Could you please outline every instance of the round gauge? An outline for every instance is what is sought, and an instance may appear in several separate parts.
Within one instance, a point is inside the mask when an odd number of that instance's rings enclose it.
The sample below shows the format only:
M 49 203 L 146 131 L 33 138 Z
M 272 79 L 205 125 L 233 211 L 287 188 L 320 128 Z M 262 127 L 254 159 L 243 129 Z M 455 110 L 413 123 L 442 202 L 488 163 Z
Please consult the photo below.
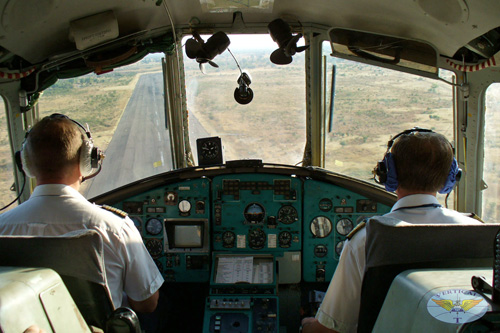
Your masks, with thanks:
M 337 233 L 344 236 L 348 234 L 352 231 L 354 227 L 353 223 L 350 219 L 346 218 L 342 218 L 337 222 L 336 227 Z
M 292 206 L 288 205 L 285 205 L 280 208 L 278 212 L 278 220 L 283 223 L 285 224 L 289 224 L 293 223 L 299 219 L 297 210 Z
M 249 236 L 248 236 L 250 248 L 255 249 L 260 249 L 264 248 L 266 241 L 266 235 L 264 231 L 258 228 L 249 231 Z
M 288 231 L 283 231 L 279 234 L 278 238 L 279 242 L 279 246 L 283 248 L 287 248 L 291 246 L 292 238 L 292 236 L 290 232 Z
M 219 154 L 219 148 L 216 142 L 212 141 L 209 140 L 202 143 L 201 148 L 201 155 L 206 159 L 215 159 Z
M 319 244 L 320 245 L 316 245 L 314 249 L 314 255 L 317 257 L 321 258 L 326 256 L 328 252 L 328 248 L 325 245 Z
M 231 248 L 234 247 L 235 238 L 235 234 L 233 232 L 229 231 L 225 231 L 222 236 L 223 247 L 227 248 Z
M 140 217 L 133 216 L 129 216 L 130 218 L 133 222 L 136 228 L 140 231 L 142 230 L 142 221 Z
M 246 207 L 244 212 L 244 216 L 247 222 L 251 224 L 256 224 L 263 223 L 265 215 L 265 212 L 263 206 L 258 203 L 251 203 Z
M 324 198 L 320 200 L 319 205 L 319 209 L 322 211 L 327 212 L 331 210 L 333 206 L 333 204 L 331 200 L 327 198 Z
M 318 216 L 313 219 L 310 225 L 310 229 L 313 235 L 318 238 L 322 238 L 326 237 L 331 233 L 332 227 L 332 222 L 326 217 L 322 216 Z
M 188 213 L 191 209 L 191 203 L 187 200 L 181 200 L 178 204 L 178 208 L 181 213 Z
M 150 218 L 146 223 L 146 230 L 149 234 L 153 235 L 157 235 L 161 233 L 162 229 L 162 223 L 159 219 L 155 218 Z
M 145 245 L 148 251 L 153 258 L 156 258 L 160 256 L 162 252 L 162 244 L 160 240 L 156 239 L 148 239 Z
M 337 243 L 335 247 L 335 250 L 338 256 L 339 254 L 339 257 L 341 253 L 344 245 L 344 241 L 341 241 Z

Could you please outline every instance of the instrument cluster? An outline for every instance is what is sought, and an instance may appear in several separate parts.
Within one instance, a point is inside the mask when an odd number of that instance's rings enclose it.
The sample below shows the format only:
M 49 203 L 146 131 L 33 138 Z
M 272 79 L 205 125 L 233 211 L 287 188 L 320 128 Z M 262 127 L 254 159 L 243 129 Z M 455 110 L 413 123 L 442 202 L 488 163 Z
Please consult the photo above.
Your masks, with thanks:
M 301 198 L 302 183 L 300 179 L 292 177 L 284 177 L 262 174 L 257 176 L 252 174 L 243 174 L 236 177 L 227 175 L 215 177 L 212 184 L 212 191 L 214 211 L 213 220 L 213 250 L 218 251 L 230 251 L 239 252 L 258 251 L 277 252 L 289 250 L 300 250 L 301 246 L 302 213 Z
M 280 264 L 281 271 L 292 272 L 287 274 L 290 278 L 285 283 L 329 281 L 335 270 L 347 235 L 362 221 L 374 215 L 382 215 L 390 210 L 390 206 L 384 205 L 347 189 L 328 182 L 293 175 L 262 173 L 226 174 L 183 180 L 154 188 L 132 196 L 113 205 L 127 212 L 142 236 L 145 246 L 168 282 L 207 282 L 210 277 L 212 256 L 213 252 L 249 254 L 253 253 L 272 254 Z

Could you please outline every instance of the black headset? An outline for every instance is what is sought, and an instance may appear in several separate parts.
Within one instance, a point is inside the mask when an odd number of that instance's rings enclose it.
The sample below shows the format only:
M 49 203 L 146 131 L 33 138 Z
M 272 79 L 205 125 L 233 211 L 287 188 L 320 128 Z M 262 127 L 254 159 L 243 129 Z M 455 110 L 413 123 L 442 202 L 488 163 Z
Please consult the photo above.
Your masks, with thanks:
M 104 155 L 100 149 L 94 146 L 90 130 L 78 122 L 62 114 L 55 113 L 47 117 L 49 118 L 58 119 L 68 119 L 82 129 L 86 136 L 82 144 L 80 156 L 80 171 L 83 177 L 83 180 L 91 178 L 95 176 L 100 172 L 102 160 Z M 26 155 L 24 147 L 25 147 L 30 131 L 28 131 L 23 142 L 21 150 L 16 152 L 15 155 L 16 164 L 21 172 L 25 172 L 28 177 L 34 177 L 30 170 L 30 162 Z M 98 170 L 93 173 L 93 169 L 97 168 Z
M 387 191 L 394 192 L 398 187 L 398 183 L 395 164 L 393 155 L 390 151 L 395 140 L 403 135 L 407 135 L 419 132 L 436 133 L 429 129 L 414 127 L 414 128 L 403 131 L 392 138 L 387 145 L 387 150 L 383 159 L 379 161 L 373 171 L 375 183 L 376 182 L 384 185 Z M 454 157 L 451 165 L 449 174 L 443 187 L 438 192 L 442 194 L 446 194 L 451 192 L 456 184 L 461 178 L 462 171 L 458 166 L 456 158 Z

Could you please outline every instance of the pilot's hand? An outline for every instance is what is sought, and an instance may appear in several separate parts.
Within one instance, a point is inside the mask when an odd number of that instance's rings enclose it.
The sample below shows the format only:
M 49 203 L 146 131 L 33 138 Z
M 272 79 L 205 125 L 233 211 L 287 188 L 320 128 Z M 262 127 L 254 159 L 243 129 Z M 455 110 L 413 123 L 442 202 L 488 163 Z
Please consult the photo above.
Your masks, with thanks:
M 36 325 L 32 325 L 26 329 L 23 333 L 46 333 L 46 331 L 40 328 Z
M 303 333 L 335 333 L 336 331 L 327 328 L 319 323 L 317 319 L 313 317 L 306 317 L 302 319 L 302 324 L 301 328 Z

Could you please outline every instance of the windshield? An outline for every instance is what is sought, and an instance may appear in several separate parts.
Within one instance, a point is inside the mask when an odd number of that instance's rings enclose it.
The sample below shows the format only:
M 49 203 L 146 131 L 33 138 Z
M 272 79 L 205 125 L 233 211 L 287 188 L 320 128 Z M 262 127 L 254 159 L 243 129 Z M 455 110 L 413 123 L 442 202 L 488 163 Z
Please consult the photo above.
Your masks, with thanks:
M 379 160 L 383 158 L 386 151 L 388 141 L 398 133 L 416 126 L 432 130 L 442 134 L 453 143 L 453 86 L 444 82 L 411 74 L 332 57 L 330 43 L 324 42 L 323 53 L 327 61 L 328 82 L 326 88 L 327 132 L 325 136 L 325 168 L 363 180 L 373 181 L 372 171 Z M 450 83 L 453 78 L 451 72 L 443 71 L 439 75 Z M 330 94 L 332 84 L 332 71 L 335 71 L 335 93 L 332 99 Z M 330 108 L 330 100 L 334 107 Z
M 186 78 L 187 100 L 189 114 L 191 146 L 196 157 L 196 142 L 198 138 L 218 136 L 222 139 L 224 161 L 243 159 L 260 159 L 268 163 L 297 164 L 301 162 L 306 140 L 305 129 L 306 114 L 305 99 L 305 60 L 304 52 L 295 55 L 291 64 L 285 65 L 275 65 L 270 60 L 271 53 L 278 48 L 269 35 L 229 35 L 231 42 L 229 48 L 242 70 L 250 75 L 251 81 L 250 87 L 254 95 L 253 100 L 246 105 L 236 103 L 233 93 L 238 86 L 237 81 L 241 74 L 235 61 L 228 50 L 212 60 L 220 67 L 218 69 L 205 63 L 204 70 L 205 74 L 201 71 L 197 62 L 184 56 L 184 65 Z M 210 36 L 202 36 L 205 41 Z
M 162 68 L 160 55 L 150 55 L 139 62 L 122 68 L 117 68 L 113 72 L 102 75 L 90 74 L 76 78 L 60 80 L 54 85 L 44 91 L 39 103 L 40 117 L 56 113 L 62 113 L 90 128 L 95 145 L 105 152 L 106 157 L 103 162 L 101 173 L 82 184 L 81 193 L 89 198 L 138 180 L 172 169 L 169 138 L 166 128 L 164 112 Z

